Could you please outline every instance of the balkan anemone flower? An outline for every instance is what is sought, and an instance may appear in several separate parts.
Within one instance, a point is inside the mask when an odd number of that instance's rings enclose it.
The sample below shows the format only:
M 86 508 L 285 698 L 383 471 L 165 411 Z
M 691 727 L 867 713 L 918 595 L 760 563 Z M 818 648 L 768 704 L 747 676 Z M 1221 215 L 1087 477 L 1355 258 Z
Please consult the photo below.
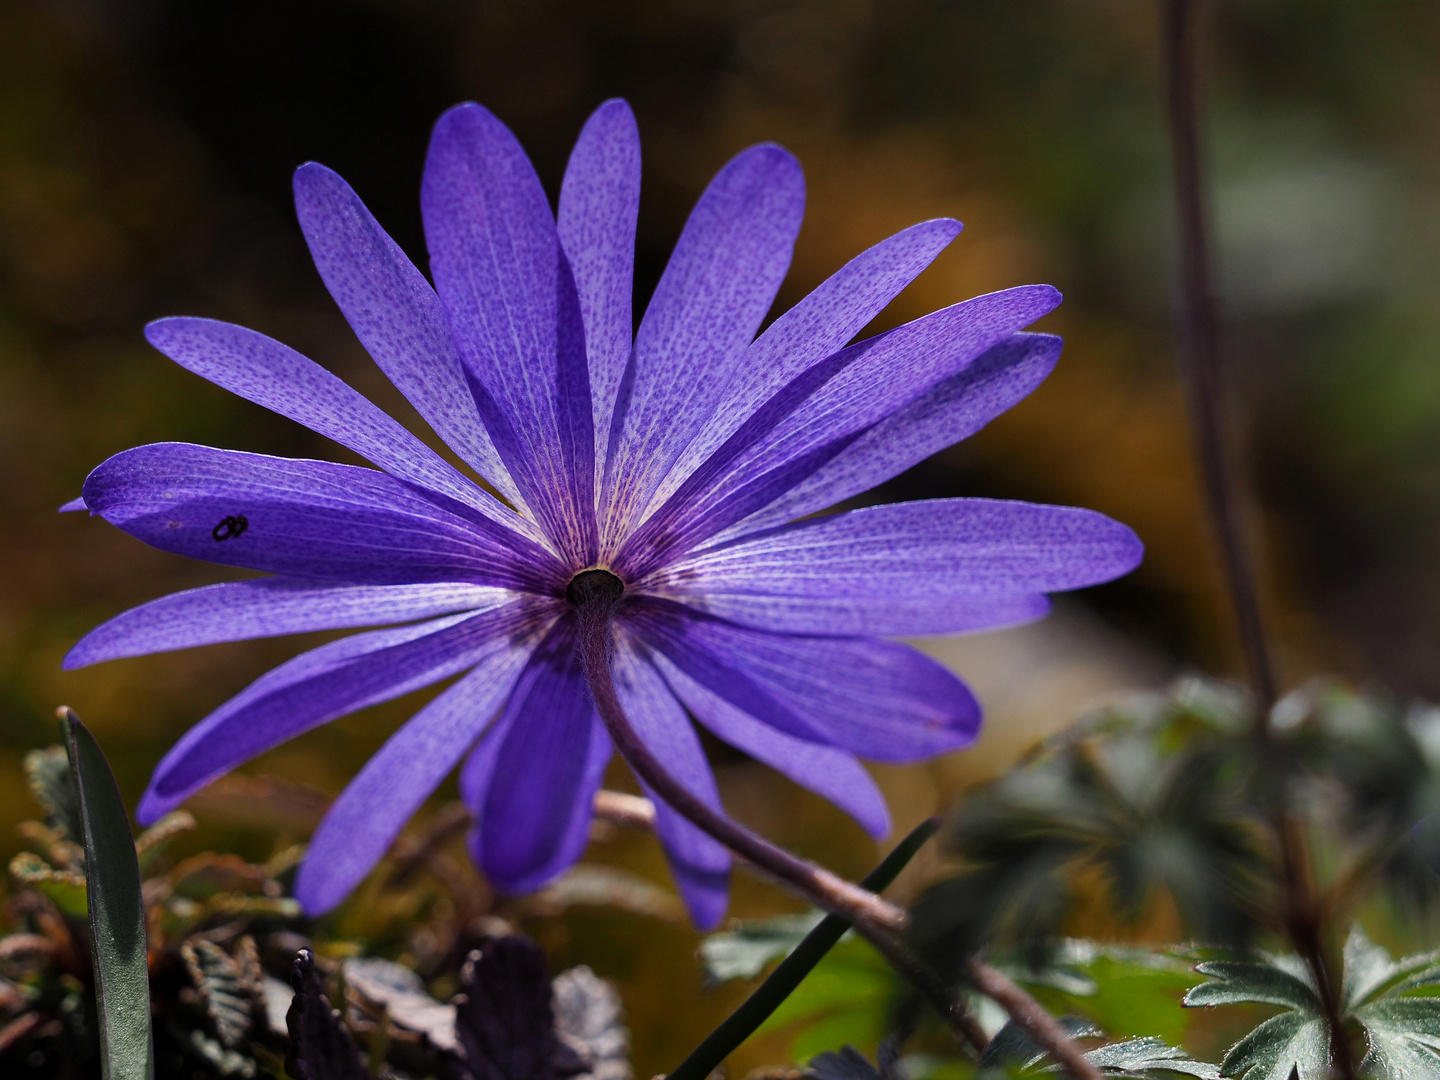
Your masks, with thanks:
M 264 675 L 191 729 L 160 762 L 138 812 L 148 823 L 244 761 L 332 718 L 459 676 L 390 738 L 329 809 L 297 878 L 297 896 L 315 914 L 337 905 L 368 872 L 415 810 L 461 760 L 460 790 L 476 817 L 471 852 L 496 886 L 519 893 L 547 883 L 582 855 L 596 790 L 613 752 L 577 655 L 577 577 L 613 598 L 613 685 L 636 733 L 684 789 L 718 810 L 717 788 L 692 722 L 830 800 L 878 837 L 890 828 L 885 803 L 858 758 L 907 763 L 966 746 L 977 736 L 981 710 L 965 685 L 931 659 L 884 637 L 972 631 L 1033 620 L 1047 611 L 1046 593 L 1106 581 L 1136 566 L 1142 547 L 1130 529 L 1089 510 L 980 499 L 937 499 L 807 517 L 861 493 L 975 431 L 1030 392 L 1054 366 L 1059 339 L 1017 332 L 1059 304 L 1055 289 L 1032 285 L 978 297 L 846 346 L 957 234 L 954 220 L 925 221 L 864 251 L 756 337 L 786 272 L 804 208 L 801 168 L 782 147 L 761 144 L 734 157 L 700 197 L 632 340 L 632 268 L 640 179 L 638 135 L 628 106 L 612 100 L 591 116 L 570 159 L 555 213 L 514 135 L 483 107 L 462 104 L 438 120 L 425 164 L 421 204 L 435 290 L 333 171 L 308 163 L 294 177 L 298 217 L 322 279 L 371 356 L 483 487 L 329 372 L 277 341 L 238 326 L 198 318 L 166 318 L 147 327 L 148 341 L 183 367 L 358 452 L 379 470 L 168 442 L 117 453 L 90 474 L 76 503 L 158 549 L 274 575 L 176 593 L 128 611 L 86 635 L 66 658 L 66 667 L 217 642 L 326 629 L 376 627 L 310 650 Z M 724 914 L 729 852 L 658 798 L 656 828 L 695 922 L 710 927 Z

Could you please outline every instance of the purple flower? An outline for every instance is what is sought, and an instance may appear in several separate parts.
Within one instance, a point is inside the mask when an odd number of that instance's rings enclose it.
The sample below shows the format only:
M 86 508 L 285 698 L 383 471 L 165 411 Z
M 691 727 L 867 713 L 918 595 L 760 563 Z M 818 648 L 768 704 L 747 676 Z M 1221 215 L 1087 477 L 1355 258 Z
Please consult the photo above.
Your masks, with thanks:
M 544 885 L 582 855 L 594 797 L 613 750 L 584 686 L 567 587 L 578 572 L 603 567 L 624 582 L 613 661 L 619 694 L 638 733 L 690 791 L 718 808 L 716 784 L 691 721 L 840 806 L 876 837 L 890 829 L 885 803 L 857 758 L 906 763 L 969 745 L 981 712 L 966 686 L 932 660 L 884 637 L 970 631 L 1033 620 L 1047 611 L 1046 593 L 1106 581 L 1136 566 L 1142 547 L 1130 529 L 1088 510 L 979 499 L 949 499 L 881 506 L 805 521 L 969 435 L 1030 392 L 1055 364 L 1058 338 L 1017 332 L 1059 304 L 1054 288 L 1030 285 L 972 299 L 845 347 L 961 230 L 950 219 L 920 223 L 862 253 L 756 337 L 788 267 L 805 199 L 799 164 L 780 146 L 753 146 L 726 164 L 696 205 L 632 341 L 632 265 L 640 179 L 638 135 L 628 106 L 612 100 L 586 123 L 563 181 L 557 219 L 519 142 L 493 115 L 472 103 L 448 111 L 435 126 L 421 196 L 435 291 L 334 172 L 309 163 L 294 178 L 298 217 L 323 280 L 369 353 L 453 452 L 491 486 L 483 488 L 334 376 L 279 342 L 238 326 L 185 317 L 150 324 L 147 339 L 183 367 L 319 432 L 370 460 L 380 470 L 172 443 L 146 445 L 112 456 L 85 480 L 82 506 L 159 549 L 274 575 L 176 593 L 121 614 L 77 643 L 66 667 L 216 642 L 335 628 L 379 627 L 312 649 L 264 675 L 189 731 L 159 764 L 138 814 L 150 822 L 243 761 L 331 719 L 457 675 L 456 680 L 394 734 L 335 802 L 315 836 L 296 888 L 308 911 L 331 909 L 366 875 L 413 812 L 458 763 L 463 796 L 477 816 L 471 851 L 495 885 L 517 893 Z M 710 927 L 726 908 L 729 853 L 660 801 L 656 828 L 695 922 Z

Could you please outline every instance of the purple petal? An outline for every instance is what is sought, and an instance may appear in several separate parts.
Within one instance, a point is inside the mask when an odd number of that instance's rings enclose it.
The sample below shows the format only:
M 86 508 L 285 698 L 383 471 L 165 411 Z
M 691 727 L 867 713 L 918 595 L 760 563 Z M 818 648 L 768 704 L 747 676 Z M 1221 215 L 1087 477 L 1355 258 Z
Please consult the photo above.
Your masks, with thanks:
M 715 779 L 692 723 L 667 685 L 643 654 L 646 650 L 637 642 L 622 639 L 614 659 L 614 677 L 617 694 L 628 718 L 643 743 L 660 759 L 673 779 L 715 811 L 724 813 Z M 730 855 L 727 849 L 681 815 L 642 780 L 642 788 L 656 806 L 656 831 L 662 843 L 674 877 L 697 928 L 704 930 L 719 925 L 728 904 Z
M 490 880 L 505 892 L 522 893 L 538 889 L 573 864 L 585 850 L 594 797 L 613 750 L 589 697 L 569 622 L 561 621 L 539 647 L 520 677 L 500 721 L 467 763 L 462 786 L 481 821 L 472 837 L 472 853 Z
M 87 509 L 85 502 L 83 497 L 78 497 L 63 504 L 57 511 L 61 513 L 81 511 Z
M 909 647 L 875 638 L 828 638 L 775 634 L 733 625 L 657 599 L 633 604 L 624 611 L 626 620 L 643 640 L 669 658 L 681 671 L 739 709 L 786 733 L 876 761 L 915 762 L 970 745 L 979 730 L 981 709 L 967 688 L 946 669 Z
M 770 506 L 728 531 L 726 539 L 790 521 L 826 508 L 868 490 L 971 435 L 1031 393 L 1051 373 L 1063 346 L 1060 338 L 1050 335 L 1021 333 L 990 349 L 959 373 L 939 383 L 894 414 L 871 427 L 815 473 Z
M 285 578 L 266 579 L 219 584 L 172 594 L 131 609 L 93 629 L 72 648 L 61 665 L 68 670 L 104 661 L 212 644 L 311 631 L 386 625 L 461 611 L 488 610 L 512 601 L 516 595 L 506 590 L 459 583 L 379 586 L 336 586 Z
M 480 510 L 492 519 L 523 527 L 519 518 L 468 480 L 384 412 L 331 373 L 282 343 L 240 326 L 199 318 L 168 318 L 147 325 L 146 336 L 152 345 L 181 366 L 237 395 L 294 420 L 355 451 L 398 478 L 408 480 Z
M 376 221 L 344 179 L 322 165 L 310 163 L 297 170 L 293 181 L 297 216 L 322 279 L 366 350 L 426 421 L 456 453 L 515 505 L 522 503 L 476 411 L 443 310 L 429 283 Z
M 585 327 L 596 444 L 597 476 L 602 471 L 617 390 L 631 351 L 634 248 L 640 193 L 640 143 L 633 114 L 624 100 L 612 99 L 595 111 L 587 122 L 570 157 L 559 199 L 557 230 L 573 271 Z
M 1144 547 L 1131 529 L 1093 510 L 984 499 L 938 499 L 878 506 L 796 523 L 688 556 L 636 586 L 650 594 L 665 594 L 717 615 L 771 630 L 803 633 L 900 635 L 954 632 L 1025 620 L 1044 614 L 1041 593 L 1078 588 L 1113 579 L 1136 567 Z
M 883 795 L 867 770 L 850 754 L 785 734 L 742 711 L 686 675 L 665 657 L 657 655 L 653 660 L 677 696 L 700 723 L 724 741 L 827 800 L 854 818 L 870 835 L 878 839 L 888 834 L 892 823 Z
M 730 375 L 767 314 L 789 265 L 804 209 L 804 179 L 795 158 L 776 145 L 759 145 L 740 153 L 715 177 L 693 210 L 643 318 L 619 396 L 609 442 L 605 488 L 602 493 L 607 537 L 616 538 L 630 528 L 696 433 L 711 418 Z
M 563 554 L 583 565 L 595 560 L 594 435 L 583 321 L 575 283 L 543 190 L 525 153 L 508 129 L 483 108 L 472 104 L 452 108 L 436 123 L 422 182 L 422 209 L 434 278 L 481 414 L 495 446 L 529 509 Z
M 424 687 L 472 666 L 497 652 L 514 648 L 544 625 L 544 614 L 534 603 L 518 602 L 500 609 L 475 615 L 464 613 L 410 626 L 369 632 L 333 642 L 301 655 L 261 677 L 190 730 L 161 760 L 136 814 L 143 823 L 154 821 L 217 777 L 262 752 L 332 719 Z
M 1025 286 L 965 301 L 850 347 L 810 367 L 779 391 L 724 443 L 630 539 L 615 564 L 628 577 L 640 577 L 673 553 L 699 544 L 767 506 L 842 453 L 871 426 L 903 408 L 938 383 L 961 372 L 987 350 L 1055 307 L 1060 295 L 1050 286 Z
M 159 549 L 208 561 L 286 575 L 365 584 L 392 584 L 463 581 L 507 587 L 547 589 L 545 574 L 559 574 L 558 564 L 543 549 L 462 505 L 426 496 L 401 480 L 373 470 L 318 461 L 280 458 L 179 443 L 158 443 L 121 452 L 95 468 L 84 484 L 85 498 L 90 511 Z
M 841 349 L 894 299 L 961 231 L 960 222 L 938 218 L 907 229 L 863 251 L 773 323 L 749 347 L 736 368 L 724 396 L 655 497 L 654 503 L 666 497 L 770 398 L 803 371 Z
M 504 702 L 530 653 L 524 647 L 503 647 L 496 650 L 402 726 L 369 761 L 330 808 L 318 828 L 296 877 L 295 894 L 309 915 L 320 915 L 334 908 L 361 882 L 388 849 L 407 821 L 462 758 Z

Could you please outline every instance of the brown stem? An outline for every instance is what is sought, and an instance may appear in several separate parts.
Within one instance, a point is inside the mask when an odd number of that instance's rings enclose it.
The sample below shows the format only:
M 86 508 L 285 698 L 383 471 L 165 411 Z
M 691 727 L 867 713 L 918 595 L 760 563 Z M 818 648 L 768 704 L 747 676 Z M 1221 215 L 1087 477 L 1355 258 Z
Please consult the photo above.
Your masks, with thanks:
M 909 923 L 904 910 L 816 865 L 795 856 L 727 818 L 701 801 L 674 779 L 634 731 L 616 693 L 611 668 L 612 618 L 622 590 L 619 581 L 603 570 L 578 574 L 567 593 L 576 611 L 579 656 L 593 700 L 617 750 L 641 779 L 673 808 L 745 861 L 786 885 L 814 905 L 845 918 L 911 983 L 966 1042 L 983 1047 L 983 1034 L 942 982 L 910 953 L 900 938 Z M 988 966 L 979 966 L 1021 1012 L 1011 1011 L 1011 1017 L 1064 1066 L 1074 1080 L 1101 1080 L 1101 1075 L 1034 999 Z
M 1276 698 L 1276 684 L 1261 618 L 1253 568 L 1244 539 L 1232 469 L 1224 437 L 1219 366 L 1219 326 L 1212 275 L 1200 134 L 1199 44 L 1201 0 L 1162 0 L 1162 29 L 1168 123 L 1172 145 L 1179 248 L 1180 302 L 1178 329 L 1182 367 L 1209 508 L 1219 542 L 1247 670 L 1257 705 L 1253 731 L 1264 773 L 1284 776 L 1283 754 L 1271 735 L 1269 717 Z M 1283 917 L 1287 934 L 1308 965 L 1325 1009 L 1334 1067 L 1345 1080 L 1354 1080 L 1355 1066 L 1343 1025 L 1333 964 L 1327 962 L 1319 910 L 1310 884 L 1303 840 L 1289 820 L 1283 804 L 1284 781 L 1268 795 L 1280 859 Z
M 1199 27 L 1195 0 L 1164 0 L 1163 29 L 1168 117 L 1174 160 L 1174 184 L 1179 233 L 1180 308 L 1178 323 L 1181 362 L 1209 507 L 1221 550 L 1247 668 L 1257 698 L 1261 723 L 1275 699 L 1275 683 L 1260 614 L 1252 565 L 1244 541 L 1232 469 L 1225 441 L 1221 408 L 1218 319 L 1211 269 L 1199 127 L 1198 44 Z
M 1086 1058 L 1061 1025 L 1030 995 L 1000 971 L 973 957 L 968 964 L 968 974 L 975 987 L 1000 1004 L 1015 1022 L 1025 1029 L 1034 1041 L 1065 1067 L 1072 1077 L 1099 1080 L 1102 1075 L 1099 1069 Z

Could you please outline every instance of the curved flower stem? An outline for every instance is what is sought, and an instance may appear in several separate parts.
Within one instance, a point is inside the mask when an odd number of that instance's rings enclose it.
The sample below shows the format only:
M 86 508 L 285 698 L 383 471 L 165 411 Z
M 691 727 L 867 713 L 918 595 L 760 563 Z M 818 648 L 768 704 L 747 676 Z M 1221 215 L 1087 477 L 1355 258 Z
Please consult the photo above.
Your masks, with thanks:
M 1218 320 L 1210 259 L 1200 136 L 1198 0 L 1163 0 L 1162 30 L 1168 119 L 1172 145 L 1180 259 L 1180 352 L 1209 506 L 1221 549 L 1249 677 L 1257 706 L 1253 735 L 1268 772 L 1282 753 L 1271 735 L 1269 717 L 1276 698 L 1276 683 L 1261 618 L 1253 568 L 1244 540 L 1232 470 L 1224 439 L 1219 371 Z M 1273 797 L 1270 815 L 1279 855 L 1284 926 L 1288 935 L 1311 971 L 1329 1028 L 1332 1061 L 1342 1080 L 1354 1080 L 1355 1067 L 1341 1013 L 1335 966 L 1325 952 L 1322 913 L 1310 886 L 1304 839 L 1284 808 L 1282 784 Z
M 604 587 L 590 588 L 577 577 L 569 595 L 576 611 L 579 655 L 592 698 L 615 746 L 638 776 L 674 809 L 748 863 L 782 882 L 809 902 L 850 922 L 965 1040 L 973 1045 L 983 1037 L 963 1006 L 934 974 L 907 949 L 901 937 L 909 922 L 904 910 L 816 865 L 798 857 L 732 821 L 702 802 L 671 775 L 635 732 L 616 694 L 611 667 L 612 632 L 611 621 L 619 596 Z M 970 961 L 969 976 L 983 992 L 999 1001 L 1040 1047 L 1050 1053 L 1075 1080 L 1101 1080 L 1101 1074 L 1039 1003 L 997 970 L 977 960 Z

